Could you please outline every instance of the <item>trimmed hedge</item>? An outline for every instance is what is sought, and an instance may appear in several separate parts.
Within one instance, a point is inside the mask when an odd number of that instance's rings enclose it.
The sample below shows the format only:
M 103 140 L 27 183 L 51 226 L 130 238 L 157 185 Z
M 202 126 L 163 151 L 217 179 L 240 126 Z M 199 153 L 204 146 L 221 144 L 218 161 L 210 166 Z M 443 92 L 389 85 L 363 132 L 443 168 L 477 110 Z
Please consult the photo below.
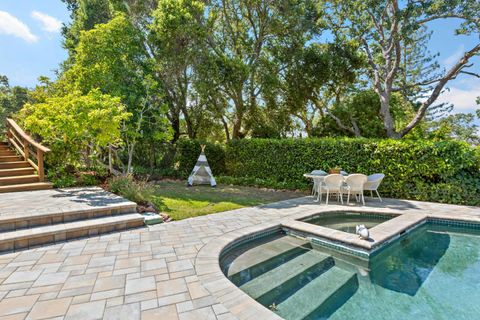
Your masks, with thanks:
M 207 144 L 206 153 L 213 172 L 217 176 L 221 176 L 220 181 L 248 184 L 274 188 L 297 189 L 307 189 L 310 182 L 302 175 L 315 169 L 327 170 L 334 167 L 339 167 L 350 173 L 358 172 L 368 174 L 380 172 L 387 175 L 380 188 L 381 195 L 390 197 L 459 204 L 480 205 L 480 150 L 461 142 L 447 141 L 397 140 L 347 139 L 245 139 L 230 141 L 225 148 L 219 145 Z M 196 161 L 200 148 L 200 142 L 184 140 L 178 150 L 180 162 L 179 169 L 189 173 Z

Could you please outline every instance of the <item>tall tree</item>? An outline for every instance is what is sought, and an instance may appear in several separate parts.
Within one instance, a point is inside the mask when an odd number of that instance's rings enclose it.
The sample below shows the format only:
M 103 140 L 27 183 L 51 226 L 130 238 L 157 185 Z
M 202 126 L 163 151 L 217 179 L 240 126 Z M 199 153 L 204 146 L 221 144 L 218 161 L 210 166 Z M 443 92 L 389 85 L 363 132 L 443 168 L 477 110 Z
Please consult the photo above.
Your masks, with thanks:
M 402 69 L 402 62 L 404 57 L 405 49 L 417 45 L 419 30 L 427 26 L 430 21 L 453 18 L 462 20 L 460 28 L 456 30 L 458 34 L 480 34 L 480 3 L 475 0 L 431 0 L 419 1 L 409 0 L 403 3 L 396 0 L 341 1 L 337 0 L 327 0 L 322 2 L 322 10 L 327 13 L 326 23 L 331 26 L 338 39 L 352 39 L 358 41 L 368 60 L 368 75 L 381 103 L 380 113 L 387 136 L 393 138 L 400 138 L 409 133 L 425 116 L 427 112 L 434 104 L 448 82 L 461 74 L 478 75 L 469 71 L 471 58 L 480 53 L 480 42 L 469 48 L 453 66 L 438 76 L 431 79 L 425 79 L 420 73 L 416 78 L 400 77 L 410 72 Z M 400 128 L 396 127 L 391 111 L 390 103 L 392 92 L 401 91 L 405 92 L 409 87 L 425 93 L 424 99 L 420 102 L 416 113 L 409 122 Z M 410 50 L 409 56 L 421 53 Z M 424 72 L 424 65 L 416 71 Z M 422 62 L 418 57 L 413 57 L 418 62 Z
M 94 89 L 99 89 L 104 93 L 120 98 L 132 116 L 125 124 L 124 131 L 124 139 L 127 150 L 127 162 L 124 168 L 129 173 L 132 169 L 132 161 L 136 146 L 143 135 L 143 131 L 149 122 L 154 122 L 157 128 L 156 136 L 160 139 L 168 137 L 168 131 L 165 127 L 163 103 L 158 99 L 161 94 L 158 85 L 151 76 L 152 67 L 145 49 L 143 36 L 132 24 L 124 14 L 118 14 L 106 24 L 98 24 L 91 30 L 81 32 L 78 46 L 76 48 L 75 62 L 64 74 L 61 80 L 67 90 L 78 90 L 85 94 Z
M 332 111 L 337 106 L 349 95 L 358 79 L 358 74 L 365 61 L 357 53 L 358 47 L 350 45 L 341 46 L 334 44 L 325 44 L 313 43 L 306 47 L 299 49 L 290 68 L 288 67 L 284 81 L 286 87 L 282 92 L 285 96 L 284 100 L 293 116 L 300 119 L 308 136 L 313 134 L 315 128 L 319 126 L 319 122 L 325 121 L 325 118 L 331 118 L 341 129 L 357 136 L 361 135 L 353 115 L 348 119 L 349 125 L 336 116 Z
M 224 108 L 229 113 L 232 124 L 232 139 L 241 138 L 248 133 L 244 131 L 246 117 L 253 111 L 260 107 L 264 107 L 267 93 L 264 89 L 268 83 L 278 81 L 274 79 L 282 72 L 282 60 L 275 60 L 274 57 L 291 54 L 298 48 L 302 48 L 310 38 L 315 27 L 314 22 L 315 18 L 314 7 L 310 1 L 281 0 L 282 1 L 261 0 L 235 1 L 231 0 L 211 1 L 208 11 L 208 24 L 212 29 L 207 38 L 210 56 L 204 63 L 209 66 L 211 88 L 225 97 L 223 101 L 228 104 Z
M 204 112 L 205 106 L 199 98 L 195 89 L 196 69 L 201 60 L 201 56 L 204 50 L 205 27 L 204 17 L 206 8 L 202 2 L 194 0 L 159 0 L 157 9 L 153 13 L 153 22 L 149 25 L 150 33 L 148 37 L 148 47 L 155 64 L 154 74 L 164 89 L 166 103 L 169 107 L 168 115 L 174 131 L 173 142 L 179 139 L 181 133 L 180 114 L 183 114 L 188 137 L 195 138 Z

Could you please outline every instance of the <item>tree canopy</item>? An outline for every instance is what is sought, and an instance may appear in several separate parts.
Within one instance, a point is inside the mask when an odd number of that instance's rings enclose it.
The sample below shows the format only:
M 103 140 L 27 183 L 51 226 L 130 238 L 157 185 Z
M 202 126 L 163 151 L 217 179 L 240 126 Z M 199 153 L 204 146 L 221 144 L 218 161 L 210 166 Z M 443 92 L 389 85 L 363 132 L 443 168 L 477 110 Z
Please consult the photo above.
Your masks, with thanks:
M 480 51 L 480 42 L 467 50 L 447 71 L 440 68 L 437 53 L 429 51 L 430 22 L 454 19 L 461 22 L 455 34 L 479 36 L 480 32 L 480 3 L 474 0 L 437 0 L 415 1 L 379 0 L 277 0 L 217 0 L 211 1 L 189 0 L 64 0 L 73 20 L 63 28 L 64 46 L 68 51 L 69 57 L 61 66 L 57 81 L 43 78 L 35 89 L 10 87 L 5 77 L 0 78 L 0 106 L 5 114 L 15 114 L 26 102 L 25 112 L 20 113 L 26 124 L 41 120 L 42 115 L 54 125 L 61 125 L 45 111 L 56 103 L 61 104 L 64 113 L 75 111 L 65 106 L 105 108 L 107 114 L 120 103 L 124 109 L 114 125 L 114 134 L 107 149 L 113 154 L 115 166 L 129 173 L 137 166 L 173 165 L 175 145 L 183 137 L 220 141 L 249 137 L 280 138 L 296 136 L 324 137 L 329 136 L 347 136 L 400 139 L 404 138 L 465 139 L 472 143 L 478 143 L 474 114 L 444 117 L 452 107 L 438 102 L 438 97 L 456 77 L 480 77 L 471 69 Z M 57 135 L 30 124 L 29 128 L 45 140 Z M 105 145 L 97 141 L 99 153 L 106 152 Z

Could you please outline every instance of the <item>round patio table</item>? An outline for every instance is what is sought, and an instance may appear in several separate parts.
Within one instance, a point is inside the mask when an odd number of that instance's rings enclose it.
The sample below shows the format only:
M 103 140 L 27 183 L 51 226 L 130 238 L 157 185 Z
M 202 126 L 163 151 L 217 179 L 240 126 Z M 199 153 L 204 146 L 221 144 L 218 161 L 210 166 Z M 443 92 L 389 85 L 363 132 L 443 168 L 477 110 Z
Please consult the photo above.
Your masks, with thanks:
M 321 187 L 324 181 L 324 179 L 328 174 L 318 174 L 306 173 L 302 175 L 306 178 L 308 178 L 314 180 L 314 186 L 319 186 L 319 190 L 318 191 L 314 189 L 312 192 L 312 195 L 315 196 L 315 194 L 321 192 Z M 345 180 L 345 176 L 348 176 L 349 175 L 345 172 L 343 172 L 341 173 L 344 178 Z M 319 202 L 319 198 L 318 196 L 316 201 L 315 199 L 314 202 Z

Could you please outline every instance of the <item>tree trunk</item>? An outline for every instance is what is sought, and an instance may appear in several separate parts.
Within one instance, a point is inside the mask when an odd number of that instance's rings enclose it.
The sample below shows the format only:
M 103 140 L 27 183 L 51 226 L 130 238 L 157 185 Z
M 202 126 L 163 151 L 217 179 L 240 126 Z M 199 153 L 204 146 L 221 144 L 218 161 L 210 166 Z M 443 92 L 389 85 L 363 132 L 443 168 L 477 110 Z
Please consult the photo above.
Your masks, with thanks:
M 179 116 L 177 115 L 173 115 L 170 120 L 173 132 L 172 143 L 173 144 L 177 142 L 180 137 L 180 123 Z
M 395 129 L 395 124 L 392 116 L 390 112 L 390 93 L 384 91 L 379 94 L 380 100 L 380 115 L 383 121 L 384 127 L 387 137 L 395 139 L 401 138 L 398 134 Z
M 222 115 L 221 117 L 221 121 L 223 125 L 226 137 L 227 142 L 231 140 L 230 135 L 230 134 L 227 121 L 225 119 Z

